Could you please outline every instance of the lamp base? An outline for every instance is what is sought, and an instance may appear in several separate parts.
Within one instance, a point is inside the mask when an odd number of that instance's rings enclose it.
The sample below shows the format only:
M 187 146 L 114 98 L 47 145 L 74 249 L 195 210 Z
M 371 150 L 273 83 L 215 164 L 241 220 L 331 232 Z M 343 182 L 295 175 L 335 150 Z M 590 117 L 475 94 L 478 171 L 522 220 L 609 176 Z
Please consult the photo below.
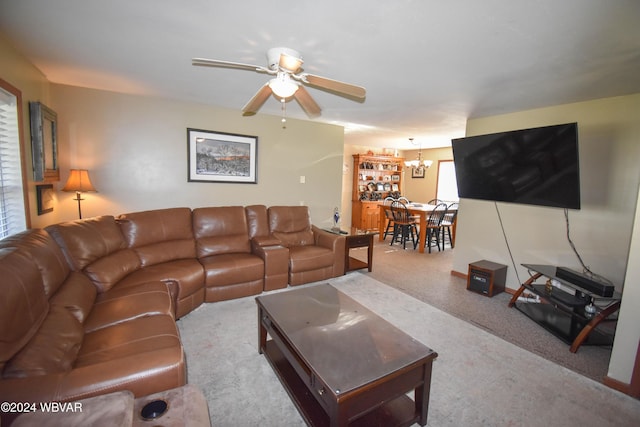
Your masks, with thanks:
M 75 200 L 76 200 L 78 204 L 78 211 L 79 219 L 82 219 L 81 206 L 81 201 L 85 199 L 82 199 L 81 197 L 81 193 L 77 191 L 76 194 L 76 198 L 72 199 Z

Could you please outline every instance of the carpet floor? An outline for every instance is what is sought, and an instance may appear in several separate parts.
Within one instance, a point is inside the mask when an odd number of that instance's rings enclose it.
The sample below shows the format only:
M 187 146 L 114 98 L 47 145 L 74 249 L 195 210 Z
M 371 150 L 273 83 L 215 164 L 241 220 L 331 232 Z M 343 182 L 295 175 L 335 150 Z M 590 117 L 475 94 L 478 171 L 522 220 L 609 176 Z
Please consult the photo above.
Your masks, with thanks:
M 640 418 L 640 402 L 500 338 L 486 331 L 382 283 L 364 274 L 354 272 L 342 277 L 326 281 L 437 352 L 439 357 L 434 360 L 428 426 L 581 426 L 589 425 L 612 426 L 635 426 Z M 301 426 L 305 425 L 292 402 L 264 357 L 258 353 L 257 312 L 254 297 L 203 305 L 178 321 L 187 359 L 188 382 L 201 388 L 207 398 L 213 427 L 240 426 Z

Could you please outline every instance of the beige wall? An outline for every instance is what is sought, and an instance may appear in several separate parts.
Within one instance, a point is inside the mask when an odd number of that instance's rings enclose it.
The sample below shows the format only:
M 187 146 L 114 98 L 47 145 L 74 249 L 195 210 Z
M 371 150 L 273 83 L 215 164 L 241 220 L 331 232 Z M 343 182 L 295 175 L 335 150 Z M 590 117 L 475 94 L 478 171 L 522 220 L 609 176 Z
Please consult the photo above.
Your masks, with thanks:
M 628 260 L 623 298 L 619 315 L 619 320 L 616 331 L 616 335 L 611 357 L 608 376 L 628 385 L 633 374 L 637 348 L 640 341 L 640 309 L 640 270 L 640 225 L 640 193 L 639 191 L 635 214 L 634 225 Z
M 261 204 L 309 205 L 314 223 L 330 227 L 334 207 L 340 207 L 343 148 L 343 127 L 290 119 L 284 130 L 279 117 L 264 115 L 245 117 L 238 111 L 172 100 L 130 95 L 51 84 L 52 106 L 59 116 L 60 162 L 62 173 L 61 188 L 70 168 L 85 168 L 90 170 L 93 183 L 99 193 L 86 193 L 83 205 L 83 217 L 176 206 L 200 207 L 205 206 Z M 258 136 L 258 184 L 187 182 L 187 128 L 191 128 Z M 57 214 L 52 214 L 50 219 L 56 221 L 75 218 L 76 210 L 73 194 L 58 193 Z M 300 184 L 300 176 L 305 176 L 305 184 Z M 40 222 L 43 226 L 50 218 L 43 218 Z
M 33 180 L 33 173 L 31 157 L 31 146 L 29 124 L 29 114 L 28 101 L 39 101 L 46 105 L 50 105 L 49 84 L 45 76 L 8 43 L 3 34 L 0 32 L 0 72 L 0 77 L 22 92 L 22 114 L 23 136 L 27 169 L 24 173 L 26 174 L 27 182 L 28 201 L 30 210 L 28 221 L 32 225 L 38 223 L 35 184 Z
M 422 149 L 422 160 L 432 160 L 433 164 L 425 173 L 425 178 L 412 178 L 410 169 L 405 170 L 405 189 L 403 195 L 412 201 L 421 202 L 427 202 L 436 197 L 437 191 L 438 165 L 440 160 L 453 160 L 453 156 L 451 146 L 446 148 L 426 149 Z M 407 160 L 412 160 L 417 159 L 419 150 L 405 150 L 400 154 Z
M 582 209 L 569 211 L 570 230 L 571 238 L 585 263 L 592 271 L 610 279 L 620 291 L 624 286 L 623 308 L 633 320 L 627 323 L 633 330 L 634 341 L 628 342 L 627 334 L 618 329 L 618 336 L 625 336 L 624 340 L 615 339 L 614 355 L 624 354 L 626 358 L 622 367 L 622 358 L 612 358 L 609 375 L 622 382 L 629 383 L 632 368 L 628 361 L 637 351 L 640 318 L 640 299 L 636 288 L 640 285 L 637 270 L 627 269 L 630 244 L 640 237 L 633 227 L 640 179 L 640 122 L 637 115 L 640 110 L 640 94 L 617 97 L 469 120 L 467 126 L 467 135 L 473 135 L 578 121 L 580 161 Z M 456 272 L 466 273 L 469 263 L 484 259 L 508 265 L 507 286 L 514 290 L 529 277 L 521 263 L 546 264 L 567 266 L 578 270 L 582 269 L 568 242 L 564 213 L 562 209 L 489 202 L 461 199 L 453 267 Z M 507 246 L 499 220 L 503 224 L 510 251 Z

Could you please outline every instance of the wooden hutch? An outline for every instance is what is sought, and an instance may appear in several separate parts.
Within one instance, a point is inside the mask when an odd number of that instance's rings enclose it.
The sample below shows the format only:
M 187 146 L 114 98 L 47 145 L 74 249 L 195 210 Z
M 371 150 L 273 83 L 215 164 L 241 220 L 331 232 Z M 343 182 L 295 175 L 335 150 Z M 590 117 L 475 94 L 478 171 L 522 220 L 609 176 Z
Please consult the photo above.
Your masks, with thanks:
M 370 232 L 378 231 L 379 221 L 379 206 L 387 196 L 391 196 L 396 198 L 401 195 L 403 174 L 404 158 L 386 155 L 364 154 L 355 154 L 353 166 L 352 211 L 351 223 L 353 227 Z

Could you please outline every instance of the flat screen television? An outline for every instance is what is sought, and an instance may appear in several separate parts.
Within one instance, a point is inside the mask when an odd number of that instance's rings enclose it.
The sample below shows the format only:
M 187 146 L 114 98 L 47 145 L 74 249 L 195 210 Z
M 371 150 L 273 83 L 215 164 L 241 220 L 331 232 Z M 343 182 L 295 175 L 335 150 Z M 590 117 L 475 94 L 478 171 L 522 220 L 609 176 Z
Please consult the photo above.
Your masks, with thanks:
M 453 139 L 452 146 L 459 197 L 473 199 L 516 203 L 574 209 L 580 209 L 580 191 L 578 137 L 577 123 L 564 124 Z

